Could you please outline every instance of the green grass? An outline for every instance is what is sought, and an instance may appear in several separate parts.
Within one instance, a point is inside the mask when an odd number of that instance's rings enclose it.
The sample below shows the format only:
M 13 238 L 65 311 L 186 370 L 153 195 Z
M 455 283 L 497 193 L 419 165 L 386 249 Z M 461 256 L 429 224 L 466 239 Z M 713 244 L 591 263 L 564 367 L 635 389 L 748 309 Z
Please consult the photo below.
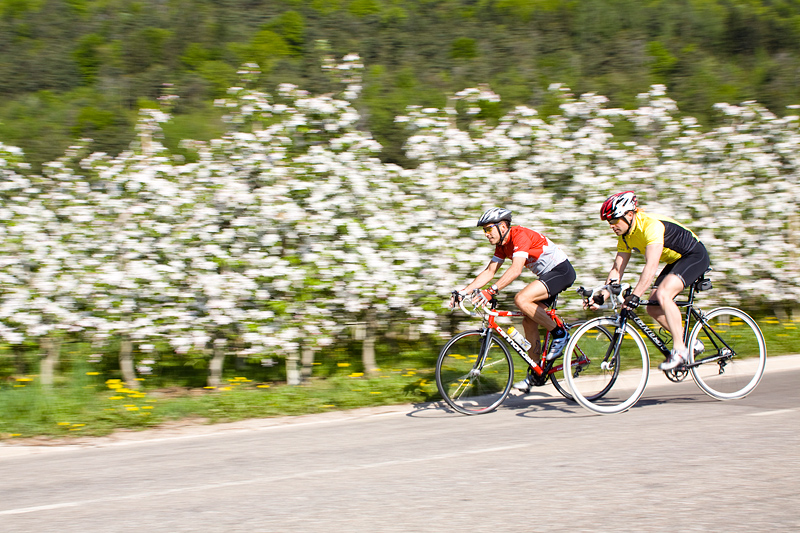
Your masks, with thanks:
M 51 388 L 43 387 L 29 364 L 26 373 L 8 374 L 0 387 L 0 439 L 12 441 L 37 436 L 59 437 L 83 435 L 101 436 L 120 428 L 139 429 L 157 426 L 166 422 L 191 418 L 213 423 L 253 418 L 308 414 L 373 406 L 432 401 L 438 399 L 432 366 L 443 340 L 429 339 L 413 346 L 388 343 L 378 347 L 378 362 L 382 368 L 375 376 L 367 377 L 361 373 L 356 349 L 358 344 L 338 347 L 320 356 L 312 378 L 300 386 L 288 386 L 282 380 L 282 372 L 270 375 L 257 368 L 247 368 L 228 375 L 222 386 L 212 390 L 198 385 L 198 377 L 173 381 L 166 376 L 152 376 L 142 380 L 140 390 L 127 390 L 119 380 L 119 373 L 107 360 L 93 365 L 87 361 L 85 348 L 64 348 L 61 372 L 57 381 Z M 756 319 L 766 337 L 769 357 L 798 352 L 800 321 L 780 320 L 769 316 Z M 192 367 L 188 370 L 204 375 L 205 369 Z M 515 356 L 515 367 L 521 369 L 521 360 Z M 657 364 L 656 354 L 651 350 L 651 358 Z M 9 353 L 2 353 L 6 362 L 10 360 Z
M 432 367 L 424 370 L 404 367 L 380 369 L 374 377 L 365 377 L 359 373 L 343 373 L 325 378 L 313 378 L 299 386 L 289 386 L 282 383 L 256 382 L 242 376 L 229 378 L 216 389 L 176 387 L 150 389 L 145 378 L 140 390 L 127 389 L 118 379 L 105 380 L 96 372 L 74 372 L 71 377 L 50 388 L 43 387 L 36 376 L 21 376 L 0 388 L 0 439 L 11 439 L 38 436 L 105 435 L 119 428 L 142 428 L 154 427 L 168 421 L 189 418 L 202 419 L 210 423 L 232 421 L 250 418 L 298 415 L 371 406 L 431 401 L 436 393 Z

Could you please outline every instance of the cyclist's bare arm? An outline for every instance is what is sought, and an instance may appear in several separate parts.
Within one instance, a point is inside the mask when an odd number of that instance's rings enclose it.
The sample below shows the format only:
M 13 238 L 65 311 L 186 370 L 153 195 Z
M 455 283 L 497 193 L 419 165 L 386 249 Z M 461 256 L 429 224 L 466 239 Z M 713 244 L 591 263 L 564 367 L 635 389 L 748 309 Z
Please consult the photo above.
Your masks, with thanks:
M 496 283 L 498 290 L 502 290 L 519 277 L 525 267 L 525 265 L 527 258 L 523 256 L 513 257 L 511 266 L 505 271 Z
M 637 296 L 642 297 L 652 284 L 658 267 L 663 248 L 663 243 L 653 243 L 646 246 L 645 251 L 645 266 L 639 279 L 633 290 L 633 294 Z
M 605 285 L 608 285 L 612 283 L 620 283 L 628 263 L 631 257 L 631 253 L 623 252 L 617 252 L 612 268 L 609 273 L 606 280 Z M 601 307 L 591 299 L 584 302 L 584 308 L 588 307 L 593 310 L 597 310 Z M 606 300 L 612 296 L 608 290 L 604 290 L 600 292 Z
M 609 284 L 613 282 L 620 283 L 621 281 L 627 265 L 631 257 L 631 253 L 625 252 L 617 252 L 612 268 L 609 273 L 606 280 L 606 284 Z
M 523 271 L 526 261 L 526 257 L 520 256 L 512 258 L 512 264 L 501 276 L 496 284 L 498 291 L 503 289 L 515 280 Z M 485 270 L 478 275 L 475 280 L 462 289 L 462 292 L 470 292 L 475 289 L 479 289 L 489 283 L 495 276 L 500 266 L 500 262 L 492 261 Z
M 500 263 L 496 261 L 490 261 L 486 268 L 476 276 L 477 277 L 460 292 L 468 293 L 477 288 L 481 288 L 491 281 L 495 276 L 499 268 Z

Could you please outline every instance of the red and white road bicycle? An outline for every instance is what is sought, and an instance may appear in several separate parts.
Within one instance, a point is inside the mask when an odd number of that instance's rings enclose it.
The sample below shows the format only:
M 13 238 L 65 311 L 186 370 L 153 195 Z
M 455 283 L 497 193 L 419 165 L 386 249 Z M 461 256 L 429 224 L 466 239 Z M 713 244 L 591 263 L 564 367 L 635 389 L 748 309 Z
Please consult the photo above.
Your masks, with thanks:
M 480 328 L 458 333 L 447 342 L 439 354 L 435 370 L 436 382 L 440 394 L 447 404 L 458 412 L 466 414 L 484 414 L 492 411 L 502 404 L 508 395 L 514 382 L 523 379 L 529 372 L 535 386 L 544 386 L 549 382 L 566 398 L 573 399 L 564 382 L 563 366 L 560 356 L 548 362 L 547 356 L 552 340 L 547 332 L 542 343 L 543 353 L 535 359 L 496 322 L 497 318 L 523 318 L 523 312 L 498 310 L 489 306 L 476 304 L 464 298 L 458 304 L 467 315 L 481 318 L 483 323 Z M 582 371 L 592 364 L 588 351 L 584 357 L 577 355 L 573 358 L 571 374 L 576 381 L 580 381 Z M 568 330 L 581 325 L 585 321 L 566 322 L 555 312 L 556 303 L 546 312 L 559 325 Z M 611 339 L 611 334 L 599 327 L 596 334 L 603 338 L 592 341 L 587 335 L 582 343 L 588 346 L 593 343 L 606 347 Z M 602 397 L 614 384 L 611 378 L 594 392 L 582 391 L 594 400 Z M 512 352 L 516 352 L 525 363 L 519 370 L 515 371 Z M 577 345 L 574 350 L 578 353 L 582 347 Z

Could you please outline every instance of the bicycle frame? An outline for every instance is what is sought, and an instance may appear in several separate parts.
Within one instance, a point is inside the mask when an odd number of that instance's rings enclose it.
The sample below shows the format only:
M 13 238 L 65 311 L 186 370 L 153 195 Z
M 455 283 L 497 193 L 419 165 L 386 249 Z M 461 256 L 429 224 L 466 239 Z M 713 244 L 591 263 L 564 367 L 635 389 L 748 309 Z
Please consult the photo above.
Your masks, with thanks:
M 481 348 L 481 355 L 476 362 L 475 368 L 482 368 L 493 334 L 496 334 L 506 341 L 530 367 L 538 378 L 545 378 L 563 368 L 563 363 L 548 368 L 546 361 L 546 351 L 542 351 L 542 360 L 543 366 L 528 355 L 527 351 L 515 341 L 511 337 L 496 321 L 496 317 L 525 317 L 524 313 L 517 311 L 500 311 L 484 308 L 484 333 Z M 563 320 L 559 317 L 554 309 L 547 309 L 546 313 L 555 321 L 558 326 L 565 327 Z M 547 348 L 550 338 L 550 333 L 546 332 L 542 346 Z M 463 307 L 463 301 L 460 306 L 468 314 L 472 314 Z
M 678 301 L 674 303 L 680 308 L 685 306 L 685 324 L 683 334 L 684 345 L 688 345 L 691 329 L 692 319 L 702 324 L 703 330 L 709 333 L 708 337 L 713 343 L 715 348 L 719 348 L 716 341 L 718 341 L 732 352 L 731 348 L 707 322 L 701 310 L 697 309 L 694 304 L 694 299 L 697 285 L 693 283 L 690 287 L 687 301 Z M 664 341 L 649 327 L 638 316 L 633 310 L 623 309 L 619 314 L 620 330 L 623 330 L 629 318 L 634 324 L 665 357 L 669 357 L 671 352 Z M 719 354 L 689 363 L 684 364 L 685 368 L 692 368 L 707 363 L 720 360 L 727 356 Z M 614 350 L 606 356 L 617 351 L 622 338 L 618 333 L 612 344 Z M 643 300 L 639 305 L 661 306 L 656 300 Z

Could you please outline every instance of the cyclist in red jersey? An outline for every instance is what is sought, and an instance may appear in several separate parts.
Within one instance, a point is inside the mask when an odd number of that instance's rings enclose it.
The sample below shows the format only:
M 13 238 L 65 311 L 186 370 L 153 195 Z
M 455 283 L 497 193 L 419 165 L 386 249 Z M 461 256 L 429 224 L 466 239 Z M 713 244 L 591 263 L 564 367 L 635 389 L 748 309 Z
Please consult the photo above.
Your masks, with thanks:
M 516 279 L 526 267 L 539 277 L 516 294 L 514 303 L 524 313 L 523 326 L 527 340 L 532 344 L 528 352 L 535 361 L 541 354 L 539 324 L 550 331 L 553 338 L 550 351 L 547 355 L 548 361 L 557 358 L 563 350 L 569 338 L 568 332 L 558 325 L 546 314 L 546 309 L 554 303 L 557 295 L 573 284 L 576 278 L 575 271 L 564 252 L 545 236 L 533 230 L 520 226 L 511 226 L 512 211 L 501 208 L 493 208 L 486 211 L 476 225 L 482 227 L 486 237 L 495 247 L 495 253 L 487 267 L 476 278 L 460 291 L 455 291 L 449 306 L 454 306 L 457 298 L 463 297 L 493 280 L 503 262 L 510 257 L 511 265 L 489 289 L 482 290 L 479 297 L 486 302 Z M 533 386 L 529 377 L 513 386 L 526 392 Z

